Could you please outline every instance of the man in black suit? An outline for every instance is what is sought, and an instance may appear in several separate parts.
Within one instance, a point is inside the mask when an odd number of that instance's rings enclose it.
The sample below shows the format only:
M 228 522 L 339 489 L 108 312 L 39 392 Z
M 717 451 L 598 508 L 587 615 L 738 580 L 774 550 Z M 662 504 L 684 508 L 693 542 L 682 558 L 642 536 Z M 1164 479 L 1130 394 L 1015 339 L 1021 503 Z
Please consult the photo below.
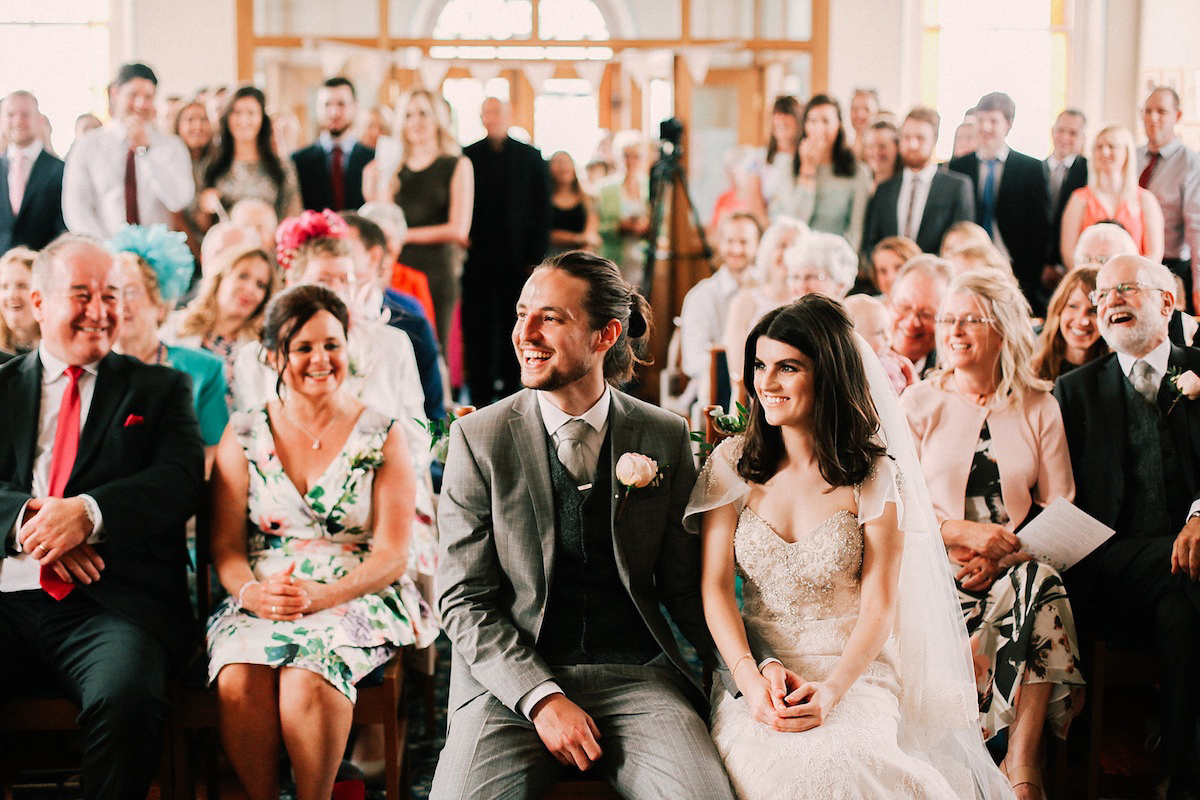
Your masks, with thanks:
M 121 293 L 113 260 L 98 242 L 82 236 L 63 236 L 43 250 L 33 267 L 32 305 L 43 337 L 38 350 L 4 364 L 0 375 L 0 536 L 0 693 L 19 693 L 47 683 L 79 704 L 84 732 L 82 784 L 84 798 L 145 798 L 160 759 L 162 728 L 168 712 L 166 674 L 186 654 L 194 633 L 186 581 L 187 552 L 184 525 L 201 501 L 204 451 L 192 402 L 190 379 L 184 373 L 110 352 L 121 316 Z
M 327 79 L 318 92 L 318 117 L 322 129 L 317 142 L 292 154 L 297 172 L 304 208 L 314 210 L 331 209 L 337 211 L 358 209 L 363 203 L 363 168 L 374 159 L 374 150 L 361 144 L 351 129 L 357 114 L 356 94 L 352 83 L 343 76 Z
M 1043 276 L 1047 283 L 1057 284 L 1064 273 L 1062 269 L 1063 257 L 1060 250 L 1062 219 L 1067 202 L 1074 191 L 1087 186 L 1088 172 L 1088 161 L 1082 154 L 1085 143 L 1086 118 L 1082 111 L 1070 107 L 1061 112 L 1051 130 L 1054 151 L 1042 162 L 1048 185 L 1052 213 L 1047 261 L 1048 269 L 1053 269 L 1057 274 L 1047 273 Z
M 923 252 L 938 254 L 945 231 L 956 222 L 974 219 L 974 203 L 971 183 L 960 175 L 939 170 L 933 154 L 941 119 L 933 109 L 918 107 L 910 111 L 902 124 L 899 135 L 899 152 L 904 168 L 900 173 L 879 186 L 868 209 L 862 244 L 863 255 L 869 259 L 873 248 L 883 238 L 900 235 L 915 241 Z
M 0 220 L 0 253 L 18 245 L 40 250 L 66 229 L 62 214 L 62 186 L 64 162 L 44 150 L 38 135 L 41 117 L 36 98 L 32 93 L 21 90 L 8 95 L 0 108 L 0 117 L 8 142 L 7 150 L 0 160 Z
M 1049 238 L 1050 214 L 1048 186 L 1042 163 L 1033 157 L 1011 150 L 1005 140 L 1015 118 L 1015 105 L 1008 95 L 996 91 L 981 98 L 974 114 L 979 145 L 975 152 L 950 160 L 949 170 L 964 174 L 974 184 L 976 201 L 976 221 L 989 233 L 997 247 L 1010 258 L 1014 272 L 1035 314 L 1044 313 L 1048 292 L 1043 276 Z
M 1195 756 L 1197 709 L 1196 675 L 1200 672 L 1200 479 L 1200 401 L 1183 395 L 1171 375 L 1200 373 L 1200 350 L 1172 345 L 1166 333 L 1174 305 L 1174 280 L 1168 268 L 1137 255 L 1120 255 L 1103 264 L 1097 277 L 1098 326 L 1113 353 L 1060 377 L 1054 391 L 1060 403 L 1076 484 L 1075 505 L 1117 531 L 1115 536 L 1064 574 L 1080 627 L 1102 638 L 1134 643 L 1149 634 L 1160 657 L 1162 757 L 1171 779 L 1167 798 L 1190 797 L 1198 789 Z
M 481 117 L 487 136 L 463 150 L 474 168 L 475 196 L 469 248 L 462 279 L 462 323 L 470 402 L 481 407 L 520 389 L 517 359 L 508 343 L 515 320 L 516 301 L 533 268 L 544 258 L 548 243 L 550 219 L 548 167 L 539 150 L 507 135 L 512 116 L 508 105 L 493 97 L 483 101 Z

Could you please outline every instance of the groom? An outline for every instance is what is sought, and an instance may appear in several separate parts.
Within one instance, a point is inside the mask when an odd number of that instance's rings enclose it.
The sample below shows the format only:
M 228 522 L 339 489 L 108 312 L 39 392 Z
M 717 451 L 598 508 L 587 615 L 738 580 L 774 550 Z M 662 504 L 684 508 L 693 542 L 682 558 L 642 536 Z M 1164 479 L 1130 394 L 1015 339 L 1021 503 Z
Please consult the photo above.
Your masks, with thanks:
M 452 428 L 439 520 L 442 550 L 438 580 L 444 625 L 453 643 L 448 736 L 433 782 L 432 800 L 540 796 L 564 773 L 559 764 L 581 770 L 596 768 L 625 798 L 732 798 L 729 782 L 698 708 L 704 708 L 703 697 L 677 647 L 659 603 L 703 654 L 714 650 L 702 617 L 699 539 L 685 532 L 680 521 L 696 476 L 684 421 L 612 388 L 632 373 L 631 340 L 647 333 L 637 300 L 611 261 L 578 251 L 553 258 L 534 271 L 521 293 L 512 337 L 526 390 L 458 421 Z M 629 490 L 617 483 L 614 464 L 627 452 L 655 459 L 659 473 L 650 486 Z

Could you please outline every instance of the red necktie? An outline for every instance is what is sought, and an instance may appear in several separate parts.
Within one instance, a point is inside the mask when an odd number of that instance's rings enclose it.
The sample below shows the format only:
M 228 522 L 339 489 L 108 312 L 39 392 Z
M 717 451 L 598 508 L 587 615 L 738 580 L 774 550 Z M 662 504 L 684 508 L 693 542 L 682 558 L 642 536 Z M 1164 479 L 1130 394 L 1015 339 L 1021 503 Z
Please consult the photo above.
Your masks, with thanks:
M 47 495 L 61 498 L 77 456 L 80 432 L 81 402 L 77 379 L 82 373 L 82 367 L 73 365 L 65 369 L 69 382 L 62 396 L 52 454 Z M 74 590 L 75 584 L 61 579 L 51 567 L 43 566 L 40 573 L 40 584 L 45 591 L 57 600 L 61 600 Z
M 1160 158 L 1160 153 L 1156 152 L 1149 152 L 1149 161 L 1139 177 L 1139 188 L 1146 189 L 1149 182 Z
M 344 154 L 340 146 L 335 145 L 332 151 L 331 183 L 333 204 L 333 210 L 340 211 L 345 208 L 345 184 L 343 166 Z
M 137 225 L 140 221 L 138 205 L 138 200 L 135 159 L 136 153 L 134 149 L 130 148 L 127 153 L 124 178 L 125 200 L 125 210 L 126 222 L 131 225 Z

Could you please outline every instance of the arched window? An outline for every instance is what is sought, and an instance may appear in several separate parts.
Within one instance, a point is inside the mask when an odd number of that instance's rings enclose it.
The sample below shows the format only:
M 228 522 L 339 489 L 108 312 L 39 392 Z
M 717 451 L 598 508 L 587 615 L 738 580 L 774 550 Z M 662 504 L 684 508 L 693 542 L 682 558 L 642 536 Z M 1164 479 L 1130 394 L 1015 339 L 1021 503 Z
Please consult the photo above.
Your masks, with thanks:
M 955 132 L 965 113 L 987 92 L 1002 91 L 1012 96 L 1018 110 L 1008 141 L 1012 148 L 1040 158 L 1050 149 L 1049 131 L 1057 114 L 1067 105 L 1070 38 L 1067 14 L 1068 0 L 923 0 L 922 75 L 922 103 L 938 110 L 943 115 L 937 153 L 942 157 L 949 157 Z

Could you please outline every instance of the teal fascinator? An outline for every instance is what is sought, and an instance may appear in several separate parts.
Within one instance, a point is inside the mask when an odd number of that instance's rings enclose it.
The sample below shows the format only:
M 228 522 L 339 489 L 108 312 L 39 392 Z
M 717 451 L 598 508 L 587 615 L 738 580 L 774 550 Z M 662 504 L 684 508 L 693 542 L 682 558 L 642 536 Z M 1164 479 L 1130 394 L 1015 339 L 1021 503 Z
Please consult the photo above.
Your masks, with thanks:
M 154 270 L 158 279 L 158 287 L 164 301 L 171 306 L 187 291 L 194 274 L 194 258 L 186 242 L 186 235 L 181 232 L 170 231 L 164 224 L 158 223 L 150 226 L 128 225 L 119 230 L 108 242 L 107 247 L 112 253 L 130 252 L 138 256 Z

